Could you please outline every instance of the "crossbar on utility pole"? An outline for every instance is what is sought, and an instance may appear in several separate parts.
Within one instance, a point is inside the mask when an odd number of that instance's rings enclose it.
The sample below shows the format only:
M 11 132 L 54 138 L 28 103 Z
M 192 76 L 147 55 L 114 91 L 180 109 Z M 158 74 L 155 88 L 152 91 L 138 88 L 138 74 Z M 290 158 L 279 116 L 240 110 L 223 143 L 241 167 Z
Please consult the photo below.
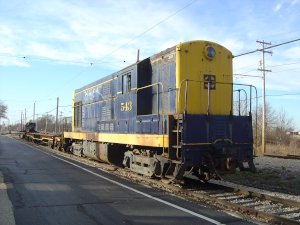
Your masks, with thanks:
M 273 54 L 272 53 L 271 51 L 264 50 L 266 49 L 266 45 L 271 45 L 271 43 L 268 43 L 263 40 L 264 41 L 255 41 L 258 43 L 262 45 L 262 49 L 258 49 L 257 51 L 261 51 L 262 53 L 263 58 L 262 61 L 262 68 L 258 68 L 258 70 L 263 72 L 263 96 L 262 115 L 262 152 L 264 155 L 266 150 L 265 137 L 266 117 L 266 100 L 265 81 L 265 76 L 266 72 L 271 72 L 271 70 L 267 70 L 265 67 L 265 53 Z

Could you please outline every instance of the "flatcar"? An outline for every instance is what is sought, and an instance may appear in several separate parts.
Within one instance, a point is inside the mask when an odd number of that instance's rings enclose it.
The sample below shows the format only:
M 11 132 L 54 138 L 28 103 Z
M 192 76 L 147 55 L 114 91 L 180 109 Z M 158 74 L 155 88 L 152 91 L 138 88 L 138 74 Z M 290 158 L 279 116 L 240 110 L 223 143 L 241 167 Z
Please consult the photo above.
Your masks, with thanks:
M 254 170 L 253 157 L 253 138 L 251 109 L 246 115 L 234 115 L 233 102 L 234 87 L 232 69 L 232 53 L 224 47 L 214 42 L 197 40 L 181 43 L 165 50 L 85 86 L 74 91 L 73 96 L 73 103 L 72 132 L 64 132 L 64 143 L 63 148 L 81 156 L 85 156 L 117 165 L 124 166 L 137 173 L 152 177 L 169 178 L 179 182 L 186 174 L 192 174 L 204 181 L 218 176 L 223 172 L 234 172 L 237 168 L 244 169 L 245 164 L 250 169 Z

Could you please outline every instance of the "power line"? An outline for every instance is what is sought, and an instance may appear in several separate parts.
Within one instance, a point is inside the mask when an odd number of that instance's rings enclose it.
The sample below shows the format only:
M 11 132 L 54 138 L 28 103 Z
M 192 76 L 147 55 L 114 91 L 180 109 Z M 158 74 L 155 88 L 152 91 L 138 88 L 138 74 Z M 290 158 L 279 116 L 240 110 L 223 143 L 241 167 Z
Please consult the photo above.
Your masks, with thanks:
M 288 63 L 282 64 L 272 65 L 268 67 L 273 67 L 286 66 L 293 65 L 300 64 L 300 62 L 292 62 L 294 63 Z
M 297 71 L 300 69 L 298 68 L 289 68 L 291 69 L 286 69 L 278 71 L 273 72 L 275 71 L 272 72 L 274 73 L 280 73 L 288 71 Z
M 97 63 L 103 63 L 103 61 L 104 59 L 112 54 L 130 43 L 139 38 L 164 22 L 168 20 L 177 14 L 193 4 L 199 0 L 193 0 L 187 4 L 179 9 L 173 13 L 169 15 L 160 21 L 144 31 L 138 35 L 134 37 L 127 42 L 121 45 L 110 52 L 102 57 L 101 57 Z M 68 82 L 66 83 L 70 83 L 76 79 L 85 72 L 86 69 L 91 67 L 88 67 L 81 71 Z M 92 66 L 93 64 L 91 63 L 90 65 Z M 124 60 L 123 62 L 125 62 Z
M 51 110 L 46 112 L 40 113 L 39 112 L 40 115 L 47 114 L 48 112 L 48 114 L 52 112 L 57 109 L 57 107 L 56 107 Z M 58 106 L 58 108 L 64 108 L 68 107 L 72 107 L 72 105 L 65 105 L 63 106 Z
M 250 70 L 242 73 L 235 73 L 232 75 L 236 76 L 253 77 L 263 78 L 261 77 L 263 76 L 251 75 L 246 73 L 252 72 L 258 70 L 256 69 L 252 69 L 254 70 Z M 300 60 L 299 62 L 294 62 L 281 64 L 277 64 L 268 66 L 269 67 L 279 67 L 288 66 L 300 64 Z M 278 71 L 272 71 L 273 73 L 277 73 L 285 71 L 296 70 L 299 68 L 291 68 L 293 69 L 289 69 Z
M 193 4 L 199 0 L 193 0 L 187 4 L 173 13 L 169 15 L 160 21 L 149 28 L 142 32 L 125 43 L 114 49 L 110 52 L 102 57 L 99 62 L 103 62 L 103 59 L 109 56 L 120 49 L 126 46 L 130 43 L 144 35 L 158 26 L 164 22 L 168 20 Z M 78 76 L 74 77 L 77 78 L 77 77 Z
M 267 97 L 276 97 L 291 96 L 300 96 L 300 93 L 288 93 L 286 94 L 266 94 Z M 263 97 L 263 95 L 259 95 L 261 96 L 253 97 L 249 100 L 258 99 L 259 99 Z
M 173 13 L 169 15 L 157 23 L 147 29 L 131 39 L 125 43 L 116 48 L 107 54 L 103 56 L 100 60 L 100 62 L 105 58 L 109 56 L 113 53 L 117 51 L 135 40 L 139 38 L 164 22 L 168 20 L 193 4 L 199 0 L 193 0 L 187 4 Z
M 298 41 L 300 41 L 300 38 L 296 39 L 289 41 L 274 45 L 268 46 L 270 47 L 265 47 L 264 50 L 270 49 L 276 47 L 287 44 Z M 260 51 L 263 51 L 263 49 L 258 49 L 248 52 L 237 55 L 234 55 L 233 58 L 234 58 L 250 54 Z
M 253 77 L 264 78 L 262 76 L 254 75 L 240 74 L 237 73 L 232 75 L 237 76 L 251 77 Z
M 59 106 L 59 108 L 72 107 L 72 105 L 66 105 L 64 106 Z
M 33 60 L 37 60 L 48 61 L 66 63 L 78 64 L 89 65 L 91 66 L 96 64 L 111 63 L 121 63 L 127 62 L 124 60 L 112 62 L 106 62 L 102 60 L 104 59 L 112 54 L 130 43 L 139 38 L 163 23 L 176 15 L 193 4 L 199 0 L 192 0 L 192 1 L 182 7 L 176 11 L 170 14 L 160 21 L 139 34 L 131 39 L 125 43 L 114 49 L 110 52 L 102 57 L 101 57 L 100 61 L 96 62 L 81 61 L 75 60 L 68 60 L 56 59 L 45 57 L 18 55 L 14 55 L 2 53 L 0 53 L 0 57 L 9 57 L 22 59 L 27 60 L 25 59 Z
M 91 66 L 101 64 L 110 63 L 108 64 L 115 63 L 122 63 L 126 62 L 125 60 L 111 61 L 103 61 L 95 63 L 95 62 L 84 61 L 72 60 L 66 60 L 51 58 L 39 56 L 30 56 L 14 55 L 2 53 L 0 53 L 0 57 L 8 57 L 20 59 L 29 60 L 34 60 L 45 61 L 62 63 L 66 63 L 82 65 Z
M 288 96 L 298 96 L 299 95 L 300 97 L 300 93 L 292 93 L 288 94 L 270 94 L 265 96 L 271 97 L 275 97 Z

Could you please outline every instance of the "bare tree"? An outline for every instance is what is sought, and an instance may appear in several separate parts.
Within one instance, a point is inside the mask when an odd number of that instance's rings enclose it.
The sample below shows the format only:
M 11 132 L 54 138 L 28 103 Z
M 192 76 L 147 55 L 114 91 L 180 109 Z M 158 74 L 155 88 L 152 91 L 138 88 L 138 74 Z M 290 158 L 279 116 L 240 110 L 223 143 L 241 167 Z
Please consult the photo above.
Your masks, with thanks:
M 45 115 L 41 117 L 40 116 L 37 120 L 37 123 L 38 131 L 49 132 L 54 132 L 55 122 L 55 117 L 52 115 Z
M 7 106 L 2 103 L 4 102 L 0 101 L 0 120 L 2 118 L 6 118 L 7 108 Z
M 267 102 L 266 107 L 266 124 L 265 129 L 266 137 L 268 137 L 270 133 L 271 128 L 275 123 L 275 111 Z M 263 106 L 259 105 L 257 111 L 257 122 L 255 116 L 253 116 L 253 121 L 254 127 L 256 123 L 257 125 L 257 129 L 253 129 L 255 134 L 256 130 L 257 130 L 257 143 L 260 147 L 262 140 L 261 141 L 262 133 L 262 107 Z
M 44 115 L 40 117 L 38 117 L 36 123 L 37 123 L 36 128 L 37 126 L 37 132 L 41 132 L 54 133 L 55 131 L 55 116 L 51 115 L 47 114 L 49 115 Z M 65 117 L 61 119 L 59 123 L 59 131 L 62 132 L 67 131 L 71 131 L 72 127 L 72 118 L 70 117 Z M 20 126 L 19 124 L 15 126 Z M 32 120 L 31 122 L 33 122 Z
M 237 90 L 233 97 L 234 97 L 233 102 L 233 114 L 236 115 L 248 115 L 250 106 L 249 100 L 243 91 Z
M 289 143 L 290 138 L 286 131 L 289 131 L 293 129 L 292 124 L 292 119 L 288 118 L 287 114 L 284 110 L 278 111 L 272 108 L 272 107 L 268 102 L 266 105 L 266 124 L 265 128 L 266 136 L 266 141 L 267 143 L 276 144 L 289 144 Z M 259 147 L 261 145 L 262 127 L 262 107 L 261 104 L 258 108 L 257 119 L 257 135 L 258 139 L 257 141 Z M 253 117 L 253 124 L 255 124 L 255 117 Z M 254 134 L 256 130 L 254 128 Z
M 288 118 L 286 113 L 284 109 L 283 109 L 276 113 L 276 127 L 272 130 L 271 134 L 272 142 L 276 144 L 284 145 L 288 145 L 290 142 L 290 135 L 287 134 L 287 132 L 293 130 L 292 121 L 292 119 Z

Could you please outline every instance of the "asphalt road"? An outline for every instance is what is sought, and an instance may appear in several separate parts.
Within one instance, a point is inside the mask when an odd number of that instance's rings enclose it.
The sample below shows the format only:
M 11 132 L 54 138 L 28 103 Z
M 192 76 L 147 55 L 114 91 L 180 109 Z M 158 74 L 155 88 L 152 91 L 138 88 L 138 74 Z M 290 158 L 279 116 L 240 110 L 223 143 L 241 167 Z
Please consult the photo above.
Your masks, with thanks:
M 69 225 L 122 224 L 195 224 L 252 224 L 250 223 L 216 210 L 202 203 L 187 201 L 154 189 L 133 183 L 94 168 L 47 153 L 6 136 L 0 136 L 0 225 L 15 225 L 55 225 L 60 224 Z

